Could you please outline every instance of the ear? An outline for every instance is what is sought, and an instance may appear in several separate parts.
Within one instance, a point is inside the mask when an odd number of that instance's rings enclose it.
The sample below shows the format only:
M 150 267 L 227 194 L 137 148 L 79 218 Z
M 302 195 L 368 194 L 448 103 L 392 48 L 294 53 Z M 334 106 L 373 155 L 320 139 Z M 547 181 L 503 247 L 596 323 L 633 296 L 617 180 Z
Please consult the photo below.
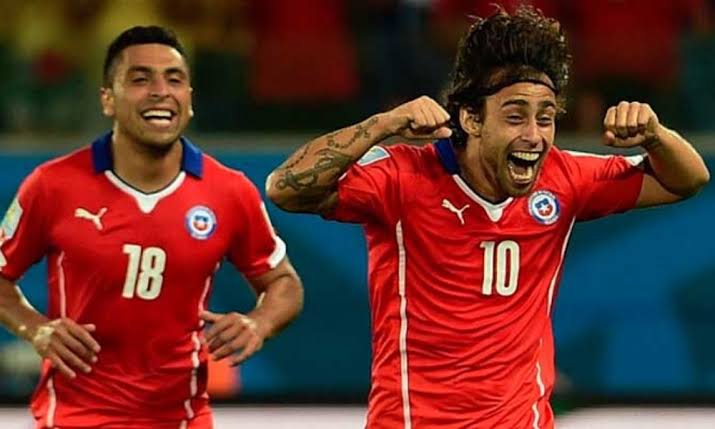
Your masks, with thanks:
M 460 116 L 459 118 L 462 129 L 468 134 L 475 137 L 481 137 L 481 132 L 482 124 L 481 119 L 478 114 L 471 110 L 465 107 L 461 107 L 459 112 Z
M 189 101 L 189 117 L 192 118 L 193 118 L 194 114 L 193 103 L 192 98 L 193 100 L 193 87 L 190 87 L 189 90 L 191 97 Z
M 113 118 L 115 114 L 114 97 L 113 92 L 111 88 L 102 87 L 100 90 L 100 100 L 102 107 L 102 112 L 106 117 Z

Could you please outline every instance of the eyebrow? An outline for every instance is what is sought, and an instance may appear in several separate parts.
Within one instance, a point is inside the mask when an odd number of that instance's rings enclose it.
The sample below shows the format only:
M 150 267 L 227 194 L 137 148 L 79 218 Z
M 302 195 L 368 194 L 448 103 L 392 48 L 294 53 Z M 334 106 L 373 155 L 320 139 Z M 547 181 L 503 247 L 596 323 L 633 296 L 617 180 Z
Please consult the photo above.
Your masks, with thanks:
M 130 66 L 128 70 L 128 73 L 136 72 L 151 73 L 152 71 L 152 69 L 148 67 L 144 66 Z
M 155 70 L 149 67 L 137 65 L 138 66 L 133 66 L 129 67 L 128 72 L 131 73 L 135 72 L 146 73 L 151 73 Z M 164 74 L 179 74 L 185 77 L 187 76 L 187 72 L 178 67 L 172 67 L 163 71 Z
M 521 107 L 528 107 L 529 103 L 523 99 L 510 99 L 501 104 L 501 108 L 510 107 L 508 106 L 515 105 Z M 538 104 L 539 109 L 542 110 L 548 108 L 552 108 L 557 109 L 557 105 L 553 101 L 549 100 L 545 100 Z
M 177 67 L 172 67 L 167 69 L 163 72 L 166 74 L 178 74 L 184 76 L 184 77 L 188 75 L 186 71 L 181 68 Z

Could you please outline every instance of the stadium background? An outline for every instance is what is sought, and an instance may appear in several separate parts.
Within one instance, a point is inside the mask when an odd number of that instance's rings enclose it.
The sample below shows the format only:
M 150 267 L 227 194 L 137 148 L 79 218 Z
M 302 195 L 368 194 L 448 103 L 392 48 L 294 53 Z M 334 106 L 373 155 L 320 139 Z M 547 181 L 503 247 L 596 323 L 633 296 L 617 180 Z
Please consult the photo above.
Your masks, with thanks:
M 448 71 L 458 36 L 469 22 L 466 15 L 489 13 L 493 2 L 512 8 L 518 1 L 442 0 L 276 0 L 246 1 L 216 0 L 30 0 L 22 2 L 0 0 L 4 17 L 0 23 L 0 206 L 7 206 L 22 178 L 43 160 L 85 144 L 109 124 L 99 114 L 97 96 L 102 58 L 108 41 L 130 25 L 157 23 L 175 28 L 189 49 L 197 114 L 187 135 L 213 156 L 246 172 L 260 187 L 268 173 L 292 150 L 308 139 L 425 93 L 437 97 Z M 715 423 L 715 283 L 715 188 L 711 184 L 696 198 L 671 207 L 634 212 L 576 226 L 554 315 L 560 377 L 554 402 L 562 427 L 712 427 Z M 269 211 L 306 286 L 306 307 L 300 319 L 237 371 L 213 367 L 212 391 L 219 402 L 218 427 L 361 427 L 369 379 L 370 354 L 364 242 L 359 227 L 325 222 L 315 217 L 284 214 L 269 204 Z M 715 38 L 712 0 L 544 0 L 530 2 L 562 21 L 574 48 L 574 71 L 567 116 L 561 121 L 557 145 L 601 152 L 598 133 L 605 107 L 622 99 L 651 102 L 664 123 L 683 131 L 706 157 L 710 170 L 715 170 Z M 31 348 L 0 331 L 0 397 L 7 407 L 0 409 L 0 427 L 29 427 L 23 406 L 34 386 L 38 365 Z M 225 265 L 218 278 L 211 308 L 220 311 L 247 310 L 254 300 L 232 268 Z M 39 265 L 22 279 L 23 290 L 38 308 L 45 306 L 44 266 Z

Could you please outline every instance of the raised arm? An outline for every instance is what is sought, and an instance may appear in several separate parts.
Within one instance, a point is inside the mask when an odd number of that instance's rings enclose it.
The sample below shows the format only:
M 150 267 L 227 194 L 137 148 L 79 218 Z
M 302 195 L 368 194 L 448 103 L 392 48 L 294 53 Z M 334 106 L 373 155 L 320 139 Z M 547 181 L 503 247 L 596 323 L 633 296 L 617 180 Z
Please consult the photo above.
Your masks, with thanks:
M 635 102 L 622 102 L 608 110 L 604 122 L 605 130 L 605 141 L 607 145 L 618 147 L 642 146 L 648 154 L 649 170 L 645 177 L 637 203 L 638 208 L 674 202 L 693 195 L 701 189 L 710 179 L 710 174 L 702 158 L 690 144 L 676 132 L 660 124 L 657 116 L 648 104 Z
M 399 135 L 412 139 L 433 139 L 449 137 L 452 131 L 446 127 L 450 115 L 433 99 L 423 96 L 399 106 L 392 110 L 374 115 L 358 124 L 332 132 L 306 143 L 270 174 L 266 184 L 268 197 L 279 207 L 287 211 L 313 213 L 327 213 L 333 210 L 337 203 L 337 181 L 351 165 L 358 160 L 374 145 L 393 135 Z

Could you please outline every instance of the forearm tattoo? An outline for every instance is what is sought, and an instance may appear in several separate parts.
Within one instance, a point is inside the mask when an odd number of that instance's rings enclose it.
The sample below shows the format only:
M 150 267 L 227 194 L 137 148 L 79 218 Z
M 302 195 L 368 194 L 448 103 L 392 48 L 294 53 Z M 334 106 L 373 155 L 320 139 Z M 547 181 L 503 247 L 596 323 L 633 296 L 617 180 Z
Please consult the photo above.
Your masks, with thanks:
M 378 121 L 378 117 L 373 117 L 352 127 L 337 131 L 306 144 L 276 170 L 275 188 L 292 196 L 285 206 L 297 211 L 314 212 L 321 212 L 329 209 L 337 201 L 335 193 L 338 179 L 364 152 L 367 148 L 355 150 L 351 148 L 356 142 L 367 143 L 374 143 L 372 133 Z M 340 139 L 341 135 L 345 135 L 346 140 Z
M 338 135 L 340 131 L 330 134 L 327 137 L 328 146 L 338 149 L 342 149 L 350 147 L 354 143 L 361 138 L 365 139 L 369 139 L 370 137 L 369 131 L 378 121 L 377 117 L 373 117 L 368 120 L 355 126 L 355 132 L 349 140 L 343 144 L 341 144 L 335 140 Z
M 277 189 L 282 190 L 289 188 L 299 192 L 323 188 L 322 191 L 332 188 L 332 184 L 329 186 L 320 186 L 319 179 L 321 174 L 332 171 L 330 179 L 335 179 L 337 175 L 341 174 L 354 160 L 352 157 L 336 150 L 328 148 L 324 148 L 317 152 L 318 157 L 313 166 L 303 171 L 295 172 L 290 169 L 285 170 L 275 185 Z M 334 180 L 328 180 L 330 183 Z
M 294 167 L 303 160 L 306 156 L 312 144 L 311 143 L 307 143 L 293 156 L 288 159 L 285 164 L 281 166 L 281 169 L 290 169 Z
M 334 188 L 336 180 L 361 154 L 352 154 L 341 151 L 350 147 L 356 142 L 371 139 L 371 130 L 378 121 L 378 117 L 373 117 L 351 128 L 337 131 L 326 136 L 327 146 L 312 153 L 312 148 L 317 145 L 318 140 L 307 144 L 291 157 L 279 169 L 279 177 L 275 184 L 276 188 L 280 190 L 291 189 L 298 192 L 305 198 L 316 197 Z M 343 142 L 338 141 L 338 136 L 348 130 L 354 132 L 347 141 Z M 305 168 L 296 168 L 301 162 L 310 157 L 314 158 L 313 164 Z

